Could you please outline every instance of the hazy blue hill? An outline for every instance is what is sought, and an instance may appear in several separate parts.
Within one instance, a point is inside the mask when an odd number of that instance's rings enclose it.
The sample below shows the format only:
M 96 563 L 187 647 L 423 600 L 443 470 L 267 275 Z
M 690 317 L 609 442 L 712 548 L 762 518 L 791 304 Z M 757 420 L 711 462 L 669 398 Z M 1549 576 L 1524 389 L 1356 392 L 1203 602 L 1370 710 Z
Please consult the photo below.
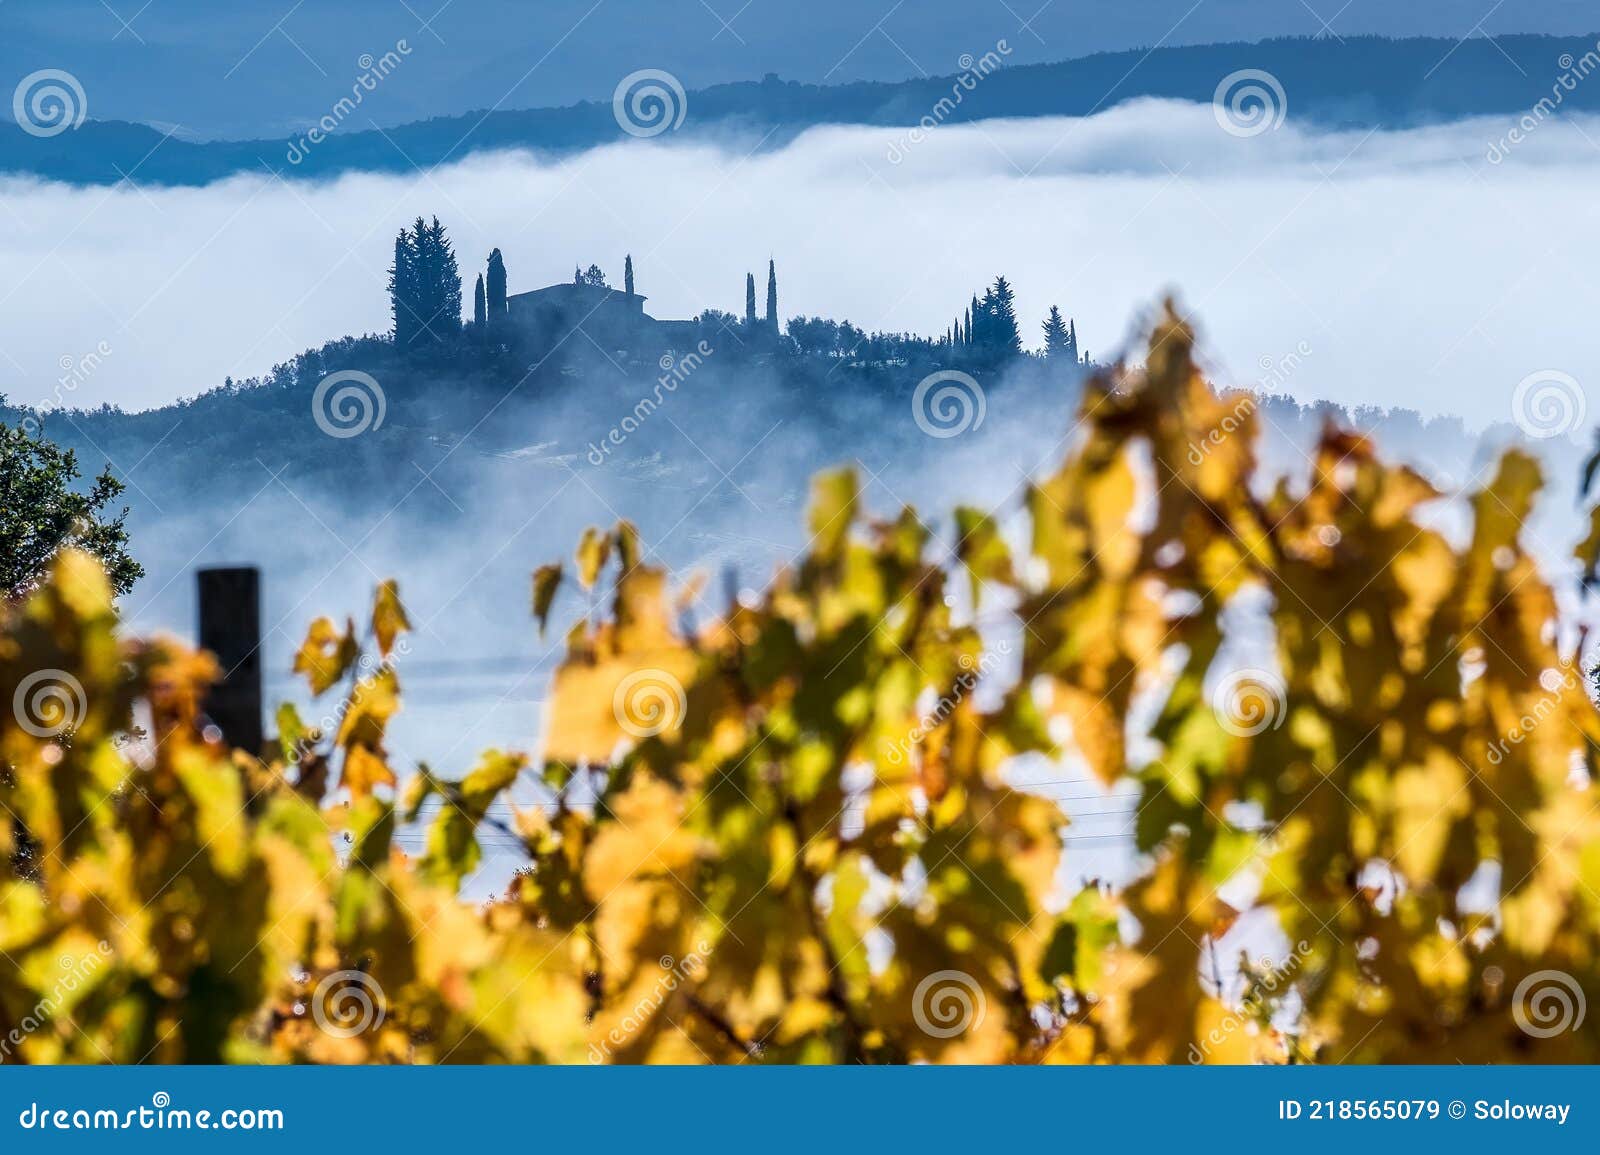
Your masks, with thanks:
M 608 98 L 618 79 L 641 68 L 665 69 L 691 90 L 775 73 L 804 82 L 894 81 L 949 72 L 963 54 L 981 55 L 1005 39 L 1014 64 L 1034 64 L 1157 45 L 1171 47 L 1310 35 L 1468 38 L 1519 33 L 1579 34 L 1596 24 L 1593 0 L 1330 0 L 1326 3 L 1291 0 L 1061 0 L 1023 4 L 978 0 L 812 0 L 801 4 L 731 0 L 485 0 L 422 4 L 380 0 L 168 0 L 125 4 L 96 0 L 7 0 L 0 4 L 0 77 L 7 85 L 39 68 L 65 69 L 81 80 L 96 118 L 182 127 L 190 140 L 273 137 L 323 115 L 353 82 L 362 56 L 380 56 L 404 40 L 410 49 L 401 74 L 368 95 L 356 127 L 389 126 L 476 109 L 551 107 Z
M 980 81 L 942 121 L 955 122 L 998 117 L 1084 115 L 1139 96 L 1210 101 L 1222 76 L 1252 67 L 1273 73 L 1287 90 L 1290 120 L 1320 125 L 1401 127 L 1480 115 L 1519 116 L 1552 93 L 1564 54 L 1580 59 L 1594 48 L 1595 38 L 1524 35 L 1485 39 L 1290 39 L 1099 54 L 1061 63 L 1010 66 Z M 239 172 L 271 170 L 289 177 L 319 177 L 353 170 L 407 172 L 486 150 L 516 148 L 563 152 L 624 139 L 608 101 L 563 107 L 434 118 L 382 131 L 341 130 L 313 148 L 301 164 L 288 163 L 289 140 L 196 143 L 130 123 L 89 121 L 75 132 L 38 140 L 10 124 L 0 125 L 0 170 L 85 183 L 114 183 L 130 172 L 140 184 L 201 184 Z M 916 123 L 952 92 L 953 76 L 822 86 L 769 79 L 714 86 L 688 94 L 688 118 L 676 137 L 745 129 L 772 148 L 808 127 L 821 124 L 895 125 Z M 1564 97 L 1562 112 L 1600 112 L 1600 85 L 1580 82 Z

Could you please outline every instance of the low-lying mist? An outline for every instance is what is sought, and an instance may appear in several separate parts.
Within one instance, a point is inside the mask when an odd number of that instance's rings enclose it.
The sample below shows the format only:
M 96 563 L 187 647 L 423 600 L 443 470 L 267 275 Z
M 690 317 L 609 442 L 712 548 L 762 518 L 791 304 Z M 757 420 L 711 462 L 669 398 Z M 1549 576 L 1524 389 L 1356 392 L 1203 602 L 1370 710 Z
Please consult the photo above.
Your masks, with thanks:
M 1487 156 L 1513 125 L 1484 119 L 1400 132 L 1320 132 L 1297 128 L 1291 91 L 1286 123 L 1253 139 L 1224 133 L 1209 106 L 1143 100 L 1091 117 L 940 126 L 914 141 L 906 129 L 820 128 L 770 152 L 756 139 L 635 141 L 553 161 L 522 153 L 492 154 L 408 178 L 356 175 L 321 185 L 252 175 L 197 189 L 97 188 L 1 181 L 0 390 L 27 405 L 57 400 L 62 364 L 107 346 L 94 371 L 71 384 L 65 403 L 147 408 L 266 368 L 338 335 L 388 329 L 384 282 L 395 232 L 417 214 L 438 214 L 451 229 L 469 286 L 492 246 L 504 250 L 513 293 L 568 279 L 575 264 L 598 263 L 615 277 L 631 252 L 653 315 L 688 318 L 708 306 L 739 310 L 746 271 L 778 258 L 782 313 L 847 317 L 863 328 L 941 333 L 975 289 L 1001 271 L 1013 281 L 1030 337 L 1052 303 L 1077 320 L 1084 347 L 1102 356 L 1122 344 L 1130 316 L 1166 285 L 1180 290 L 1204 320 L 1217 364 L 1242 383 L 1304 342 L 1313 350 L 1293 385 L 1298 395 L 1457 414 L 1478 425 L 1505 418 L 1515 384 L 1534 370 L 1557 367 L 1579 376 L 1600 357 L 1600 336 L 1584 319 L 1600 248 L 1591 220 L 1600 131 L 1587 121 L 1550 119 L 1495 164 Z

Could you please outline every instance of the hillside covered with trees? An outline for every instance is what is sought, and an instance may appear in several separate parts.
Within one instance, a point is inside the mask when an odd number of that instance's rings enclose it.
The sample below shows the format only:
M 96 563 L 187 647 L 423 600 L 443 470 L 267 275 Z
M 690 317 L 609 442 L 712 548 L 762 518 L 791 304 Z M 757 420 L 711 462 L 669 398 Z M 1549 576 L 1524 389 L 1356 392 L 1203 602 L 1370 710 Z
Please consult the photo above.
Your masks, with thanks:
M 994 68 L 890 82 L 817 85 L 779 79 L 723 84 L 683 94 L 687 115 L 674 138 L 739 133 L 774 149 L 808 128 L 829 123 L 912 127 L 930 116 L 943 125 L 1000 117 L 1083 116 L 1144 96 L 1211 103 L 1219 80 L 1241 69 L 1268 71 L 1287 89 L 1294 121 L 1319 125 L 1392 128 L 1480 116 L 1519 117 L 1549 98 L 1560 60 L 1579 61 L 1583 77 L 1600 64 L 1595 36 L 1506 35 L 1497 37 L 1388 39 L 1370 36 L 1299 38 L 1194 46 L 1155 46 L 1052 63 L 1006 66 L 993 48 Z M 379 129 L 341 128 L 307 151 L 301 138 L 191 142 L 142 125 L 89 120 L 72 133 L 41 140 L 0 121 L 0 171 L 79 183 L 118 184 L 129 171 L 147 184 L 196 185 L 265 169 L 288 179 L 322 178 L 353 171 L 410 173 L 478 152 L 518 148 L 560 154 L 628 139 L 609 101 L 591 101 L 560 108 L 497 109 Z M 1600 89 L 1581 83 L 1562 95 L 1564 112 L 1600 112 Z

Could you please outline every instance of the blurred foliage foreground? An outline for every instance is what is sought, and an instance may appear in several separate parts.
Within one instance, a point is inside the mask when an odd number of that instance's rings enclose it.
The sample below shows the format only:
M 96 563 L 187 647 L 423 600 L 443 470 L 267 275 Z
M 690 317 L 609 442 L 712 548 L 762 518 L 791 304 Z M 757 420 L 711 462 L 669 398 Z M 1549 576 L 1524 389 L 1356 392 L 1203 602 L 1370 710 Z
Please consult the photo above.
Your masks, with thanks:
M 630 527 L 585 536 L 571 577 L 552 565 L 533 575 L 540 627 L 563 580 L 615 588 L 609 611 L 572 629 L 545 724 L 543 764 L 491 751 L 459 782 L 421 768 L 399 788 L 385 749 L 385 726 L 400 705 L 394 652 L 408 621 L 393 584 L 381 588 L 368 632 L 317 621 L 295 665 L 337 708 L 325 734 L 280 711 L 281 751 L 264 760 L 224 748 L 196 719 L 213 663 L 171 642 L 121 638 L 105 576 L 84 554 L 63 554 L 50 581 L 0 621 L 0 694 L 8 704 L 0 750 L 0 1059 L 9 1062 L 790 1062 L 1582 1061 L 1600 1060 L 1600 1025 L 1585 1010 L 1600 988 L 1600 789 L 1591 778 L 1600 730 L 1583 678 L 1558 646 L 1556 600 L 1518 538 L 1541 481 L 1533 459 L 1511 452 L 1472 504 L 1464 549 L 1418 520 L 1434 489 L 1361 439 L 1330 429 L 1300 487 L 1256 488 L 1250 406 L 1216 397 L 1192 367 L 1190 332 L 1169 315 L 1156 330 L 1146 364 L 1090 385 L 1061 470 L 1030 488 L 1016 517 L 1031 545 L 1016 557 L 991 517 L 959 510 L 960 564 L 929 564 L 930 538 L 910 510 L 888 523 L 865 518 L 849 473 L 817 481 L 805 556 L 722 622 L 675 629 L 664 573 L 643 564 Z M 1035 752 L 1138 787 L 1141 872 L 1127 887 L 1063 885 L 1066 818 L 1052 801 L 1008 785 L 1019 755 Z M 1223 608 L 1255 596 L 1272 623 L 1277 671 L 1223 679 L 1231 705 L 1218 709 Z M 983 637 L 950 609 L 965 586 L 1021 620 L 1018 676 L 976 702 L 972 683 L 994 665 Z M 499 899 L 475 904 L 456 897 L 485 823 L 523 839 L 531 864 Z M 551 801 L 526 809 L 491 807 L 526 772 Z M 433 814 L 420 856 L 399 853 L 395 829 Z M 1277 946 L 1241 958 L 1237 932 L 1246 918 Z

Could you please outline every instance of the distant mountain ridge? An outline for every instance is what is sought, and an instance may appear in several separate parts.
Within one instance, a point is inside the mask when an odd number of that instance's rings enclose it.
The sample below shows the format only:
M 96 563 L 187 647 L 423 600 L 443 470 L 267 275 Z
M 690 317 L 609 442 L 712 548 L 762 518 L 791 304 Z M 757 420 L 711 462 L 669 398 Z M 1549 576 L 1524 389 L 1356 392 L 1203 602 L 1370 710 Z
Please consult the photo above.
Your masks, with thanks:
M 1475 116 L 1520 116 L 1551 95 L 1561 77 L 1590 60 L 1600 70 L 1599 36 L 1518 35 L 1487 39 L 1302 38 L 1104 53 L 1058 63 L 1009 66 L 977 79 L 952 103 L 958 75 L 822 86 L 777 79 L 726 84 L 688 92 L 683 126 L 658 140 L 743 131 L 764 147 L 774 147 L 808 128 L 825 124 L 914 125 L 938 108 L 940 124 L 1009 117 L 1086 116 L 1140 96 L 1210 102 L 1221 79 L 1244 68 L 1268 72 L 1284 87 L 1290 120 L 1324 126 L 1407 127 Z M 82 184 L 115 184 L 129 177 L 142 185 L 200 185 L 245 172 L 271 171 L 287 178 L 325 178 L 352 171 L 410 172 L 491 150 L 520 149 L 562 153 L 628 140 L 610 102 L 588 102 L 556 108 L 476 113 L 421 121 L 385 130 L 337 129 L 308 147 L 304 139 L 191 142 L 143 125 L 89 120 L 76 130 L 41 139 L 12 123 L 0 123 L 0 172 Z M 1587 71 L 1562 97 L 1560 112 L 1600 112 L 1600 84 L 1589 84 Z

